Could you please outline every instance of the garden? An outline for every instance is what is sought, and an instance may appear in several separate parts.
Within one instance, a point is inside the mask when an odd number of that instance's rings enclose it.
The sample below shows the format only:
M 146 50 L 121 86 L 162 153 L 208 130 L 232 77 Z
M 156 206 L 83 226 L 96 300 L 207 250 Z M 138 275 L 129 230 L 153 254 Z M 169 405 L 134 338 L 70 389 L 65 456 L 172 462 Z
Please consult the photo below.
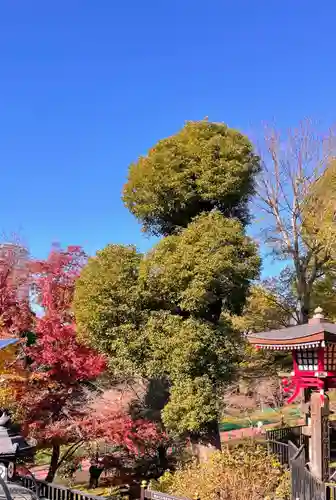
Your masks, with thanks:
M 265 138 L 265 158 L 256 153 L 254 146 L 246 136 L 224 124 L 205 121 L 188 122 L 174 135 L 160 141 L 130 166 L 122 197 L 125 207 L 136 217 L 146 233 L 156 238 L 153 247 L 143 254 L 134 246 L 111 243 L 91 257 L 79 246 L 52 246 L 47 259 L 35 259 L 21 243 L 5 243 L 0 246 L 0 313 L 2 338 L 16 339 L 14 345 L 1 351 L 0 403 L 21 426 L 23 434 L 37 440 L 35 462 L 28 465 L 38 478 L 103 496 L 127 494 L 138 497 L 142 480 L 166 494 L 209 500 L 220 498 L 288 499 L 288 473 L 262 445 L 265 428 L 297 424 L 301 418 L 300 406 L 286 405 L 278 378 L 289 370 L 288 358 L 280 352 L 264 353 L 250 347 L 247 334 L 305 322 L 316 305 L 321 305 L 331 322 L 335 317 L 335 257 L 334 198 L 335 165 L 331 152 L 322 172 L 316 173 L 309 162 L 303 166 L 290 146 L 274 132 Z M 261 280 L 262 254 L 260 244 L 271 247 L 275 258 L 286 264 L 278 275 Z M 310 147 L 313 152 L 325 139 L 311 134 L 308 123 L 289 137 L 298 150 Z M 267 214 L 268 226 L 262 231 L 263 243 L 252 235 L 252 207 Z

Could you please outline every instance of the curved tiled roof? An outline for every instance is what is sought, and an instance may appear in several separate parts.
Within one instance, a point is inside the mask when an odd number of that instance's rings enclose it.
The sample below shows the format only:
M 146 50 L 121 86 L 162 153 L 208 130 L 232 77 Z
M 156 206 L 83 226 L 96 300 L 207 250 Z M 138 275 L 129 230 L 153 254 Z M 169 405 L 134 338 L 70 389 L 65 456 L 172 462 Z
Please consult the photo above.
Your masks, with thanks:
M 254 339 L 257 340 L 280 341 L 300 339 L 305 337 L 309 337 L 316 334 L 323 333 L 328 333 L 335 336 L 336 341 L 336 324 L 323 321 L 320 322 L 293 326 L 291 327 L 268 331 L 249 335 L 248 338 L 252 340 Z

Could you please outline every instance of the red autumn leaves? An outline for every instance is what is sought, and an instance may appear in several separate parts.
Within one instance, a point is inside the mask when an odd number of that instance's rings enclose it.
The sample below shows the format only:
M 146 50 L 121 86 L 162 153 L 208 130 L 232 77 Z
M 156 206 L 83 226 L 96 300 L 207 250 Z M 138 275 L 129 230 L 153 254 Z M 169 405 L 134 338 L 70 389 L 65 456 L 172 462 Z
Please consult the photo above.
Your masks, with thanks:
M 76 337 L 76 327 L 71 308 L 76 280 L 87 258 L 81 248 L 72 246 L 64 250 L 54 246 L 47 260 L 31 261 L 27 258 L 21 264 L 21 272 L 17 272 L 17 259 L 13 259 L 14 248 L 3 259 L 3 267 L 0 260 L 0 315 L 6 323 L 6 334 L 21 335 L 28 330 L 33 330 L 37 339 L 33 346 L 26 348 L 26 354 L 30 359 L 30 371 L 25 390 L 19 392 L 21 399 L 20 403 L 24 405 L 29 432 L 41 442 L 55 444 L 60 444 L 82 440 L 103 439 L 110 443 L 125 446 L 130 452 L 139 453 L 154 447 L 156 443 L 164 438 L 153 423 L 141 420 L 135 421 L 124 411 L 108 404 L 92 406 L 93 399 L 98 397 L 87 389 L 85 383 L 96 379 L 106 370 L 106 361 L 103 356 L 91 349 L 78 343 Z M 39 316 L 32 313 L 28 294 L 20 296 L 20 289 L 24 285 L 29 286 L 30 293 L 43 312 Z

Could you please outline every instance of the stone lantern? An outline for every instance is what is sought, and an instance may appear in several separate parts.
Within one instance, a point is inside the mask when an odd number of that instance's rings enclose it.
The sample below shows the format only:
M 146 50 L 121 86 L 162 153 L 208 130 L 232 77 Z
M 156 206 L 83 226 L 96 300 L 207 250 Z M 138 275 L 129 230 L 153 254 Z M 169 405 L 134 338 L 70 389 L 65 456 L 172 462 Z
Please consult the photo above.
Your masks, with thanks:
M 0 417 L 0 477 L 6 481 L 12 479 L 15 474 L 16 464 L 18 460 L 33 458 L 35 450 L 34 442 L 28 442 L 20 433 L 16 426 L 12 425 L 9 415 L 4 411 Z
M 4 409 L 0 409 L 0 499 L 6 498 L 6 500 L 16 500 L 16 498 L 31 500 L 38 497 L 37 487 L 35 493 L 16 482 L 16 466 L 19 461 L 30 460 L 34 457 L 35 449 L 35 442 L 27 440 L 21 435 L 19 426 L 12 423 L 9 412 Z M 0 352 L 15 344 L 19 345 L 20 339 L 8 338 L 10 339 L 0 339 Z M 0 372 L 0 379 L 2 374 Z
M 293 362 L 293 370 L 288 378 L 282 380 L 284 391 L 288 396 L 288 403 L 292 402 L 299 396 L 305 393 L 305 400 L 304 411 L 306 415 L 306 425 L 304 432 L 309 440 L 308 453 L 311 469 L 317 477 L 324 480 L 328 480 L 329 464 L 329 400 L 325 392 L 332 388 L 336 388 L 336 324 L 325 321 L 322 309 L 318 307 L 307 324 L 298 325 L 276 330 L 249 335 L 248 340 L 258 349 L 263 349 L 275 351 L 291 352 Z

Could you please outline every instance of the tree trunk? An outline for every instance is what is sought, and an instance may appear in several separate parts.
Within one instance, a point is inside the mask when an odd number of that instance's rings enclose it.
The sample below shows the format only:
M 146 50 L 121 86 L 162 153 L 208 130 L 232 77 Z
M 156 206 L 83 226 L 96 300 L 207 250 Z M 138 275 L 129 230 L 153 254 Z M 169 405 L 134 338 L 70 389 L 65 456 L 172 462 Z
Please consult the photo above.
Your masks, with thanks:
M 298 299 L 298 314 L 299 324 L 307 324 L 309 320 L 309 313 L 310 297 L 306 296 L 304 296 Z
M 158 450 L 159 467 L 164 471 L 168 468 L 169 464 L 169 461 L 167 455 L 167 450 L 166 446 L 161 446 L 158 446 L 157 452 Z
M 208 425 L 208 433 L 207 440 L 208 446 L 210 446 L 215 449 L 220 451 L 221 449 L 221 442 L 219 429 L 219 425 L 217 420 L 215 420 Z
M 199 461 L 199 462 L 203 462 L 207 461 L 211 454 L 216 451 L 221 450 L 221 445 L 220 434 L 219 430 L 218 421 L 211 421 L 207 426 L 206 432 L 199 436 L 193 436 L 191 439 L 192 451 Z
M 53 482 L 56 472 L 57 472 L 60 455 L 60 445 L 58 444 L 53 444 L 52 447 L 52 454 L 49 468 L 48 473 L 46 478 L 46 482 Z

